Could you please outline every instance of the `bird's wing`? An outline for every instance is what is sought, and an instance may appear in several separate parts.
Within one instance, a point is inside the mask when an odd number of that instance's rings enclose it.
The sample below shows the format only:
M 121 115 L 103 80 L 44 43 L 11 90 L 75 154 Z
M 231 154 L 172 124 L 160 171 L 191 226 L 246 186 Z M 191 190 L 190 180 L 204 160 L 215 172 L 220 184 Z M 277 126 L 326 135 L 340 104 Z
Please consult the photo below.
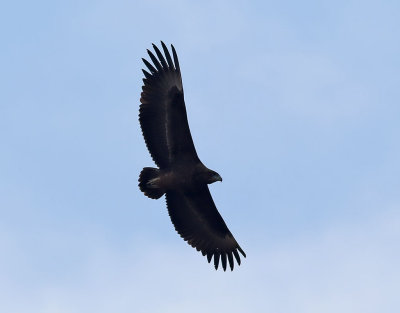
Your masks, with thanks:
M 184 191 L 168 191 L 166 194 L 167 205 L 170 217 L 176 230 L 184 240 L 188 242 L 193 247 L 202 252 L 203 255 L 206 255 L 209 263 L 214 256 L 214 265 L 217 270 L 220 258 L 224 271 L 226 268 L 227 260 L 232 271 L 234 266 L 233 256 L 239 265 L 241 261 L 239 256 L 238 251 L 245 257 L 247 257 L 227 227 L 223 219 L 217 209 L 212 198 L 207 185 L 198 187 L 196 190 Z
M 171 44 L 173 58 L 172 58 L 165 44 L 161 42 L 164 54 L 153 44 L 157 58 L 151 51 L 147 50 L 153 64 L 144 59 L 142 59 L 149 71 L 143 70 L 145 77 L 143 81 L 139 119 L 142 131 L 146 144 L 151 155 L 156 164 L 161 168 L 169 167 L 173 163 L 181 160 L 197 162 L 199 161 L 193 142 L 188 123 L 185 105 L 181 74 L 178 59 L 174 48 Z

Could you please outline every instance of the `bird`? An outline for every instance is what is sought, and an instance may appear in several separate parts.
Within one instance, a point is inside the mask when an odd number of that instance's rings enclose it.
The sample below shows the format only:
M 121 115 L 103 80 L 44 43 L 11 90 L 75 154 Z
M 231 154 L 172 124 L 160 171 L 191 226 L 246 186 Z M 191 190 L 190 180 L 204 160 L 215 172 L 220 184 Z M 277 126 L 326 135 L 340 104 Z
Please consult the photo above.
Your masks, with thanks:
M 239 254 L 246 258 L 245 253 L 233 236 L 217 209 L 209 190 L 208 185 L 218 181 L 222 182 L 221 176 L 215 171 L 208 168 L 200 161 L 195 148 L 189 127 L 186 110 L 180 65 L 175 48 L 171 43 L 172 58 L 166 45 L 160 41 L 164 55 L 156 45 L 152 44 L 155 54 L 147 48 L 151 62 L 142 57 L 142 60 L 147 69 L 141 69 L 144 75 L 139 110 L 139 121 L 146 146 L 157 167 L 144 167 L 140 173 L 138 181 L 140 190 L 148 197 L 152 199 L 158 199 L 165 195 L 168 212 L 176 231 L 187 243 L 207 257 L 209 264 L 213 258 L 216 271 L 221 260 L 222 267 L 225 272 L 228 264 L 232 272 L 234 265 L 234 257 L 238 265 L 242 263 Z

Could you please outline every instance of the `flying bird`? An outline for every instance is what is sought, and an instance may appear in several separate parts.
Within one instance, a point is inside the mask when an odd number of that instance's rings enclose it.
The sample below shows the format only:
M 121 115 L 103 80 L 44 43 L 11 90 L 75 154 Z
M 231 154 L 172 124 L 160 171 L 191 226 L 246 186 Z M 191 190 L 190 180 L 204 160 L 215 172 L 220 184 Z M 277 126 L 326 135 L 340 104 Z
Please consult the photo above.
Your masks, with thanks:
M 180 68 L 175 48 L 171 44 L 172 57 L 165 44 L 161 42 L 164 55 L 157 46 L 153 45 L 156 57 L 151 51 L 147 50 L 151 63 L 145 59 L 142 59 L 148 70 L 142 70 L 144 74 L 142 90 L 140 101 L 139 119 L 145 142 L 153 160 L 159 168 L 144 167 L 139 176 L 139 188 L 149 198 L 158 199 L 165 194 L 168 212 L 174 227 L 181 237 L 205 256 L 210 264 L 213 257 L 216 270 L 220 261 L 225 272 L 228 260 L 231 271 L 234 267 L 234 257 L 240 266 L 241 261 L 238 251 L 246 258 L 246 255 L 233 236 L 217 209 L 207 185 L 222 180 L 221 176 L 216 172 L 207 168 L 199 159 L 192 138 L 188 123 Z

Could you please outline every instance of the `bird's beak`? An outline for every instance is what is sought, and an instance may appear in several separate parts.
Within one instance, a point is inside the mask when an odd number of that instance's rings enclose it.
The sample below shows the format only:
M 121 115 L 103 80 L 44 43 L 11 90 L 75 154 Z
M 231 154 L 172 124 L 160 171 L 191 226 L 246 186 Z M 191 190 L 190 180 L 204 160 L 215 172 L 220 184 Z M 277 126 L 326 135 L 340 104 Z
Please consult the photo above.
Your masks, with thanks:
M 220 175 L 216 175 L 215 177 L 215 181 L 219 181 L 222 182 L 222 177 Z

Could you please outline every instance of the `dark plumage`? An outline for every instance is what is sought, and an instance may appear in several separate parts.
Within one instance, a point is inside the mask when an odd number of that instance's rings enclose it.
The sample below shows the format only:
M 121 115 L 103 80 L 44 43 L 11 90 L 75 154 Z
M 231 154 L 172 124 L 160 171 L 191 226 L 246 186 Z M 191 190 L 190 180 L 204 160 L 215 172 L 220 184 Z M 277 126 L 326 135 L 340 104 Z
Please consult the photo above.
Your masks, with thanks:
M 151 51 L 147 50 L 152 63 L 142 59 L 149 71 L 143 70 L 144 74 L 139 119 L 146 145 L 158 169 L 145 167 L 140 174 L 139 181 L 140 190 L 147 196 L 154 199 L 158 199 L 165 194 L 169 214 L 176 230 L 184 240 L 203 254 L 210 263 L 214 256 L 214 265 L 217 270 L 221 258 L 222 268 L 226 270 L 227 261 L 232 271 L 234 266 L 233 257 L 240 266 L 239 251 L 245 258 L 245 254 L 225 224 L 214 203 L 207 185 L 217 181 L 222 181 L 220 175 L 204 166 L 200 160 L 195 149 L 188 124 L 180 69 L 176 51 L 172 45 L 172 58 L 164 42 L 161 43 L 164 54 L 153 44 L 156 57 Z

